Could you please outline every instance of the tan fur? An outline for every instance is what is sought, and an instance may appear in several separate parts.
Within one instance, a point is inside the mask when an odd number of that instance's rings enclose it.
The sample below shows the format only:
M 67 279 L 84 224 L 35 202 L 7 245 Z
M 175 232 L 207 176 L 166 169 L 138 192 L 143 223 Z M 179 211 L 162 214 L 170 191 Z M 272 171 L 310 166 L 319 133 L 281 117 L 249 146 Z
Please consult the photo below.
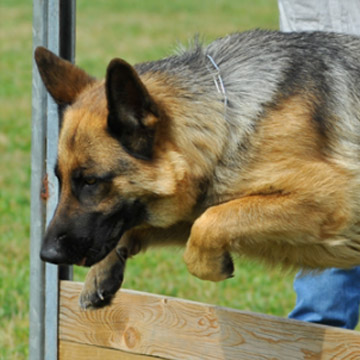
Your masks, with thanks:
M 194 224 L 185 255 L 186 264 L 198 274 L 206 272 L 199 267 L 208 269 L 213 268 L 211 254 L 205 259 L 202 267 L 198 259 L 205 249 L 210 249 L 215 256 L 222 250 L 234 251 L 257 258 L 261 257 L 274 264 L 281 263 L 285 265 L 318 268 L 335 266 L 344 267 L 356 265 L 359 261 L 355 252 L 351 254 L 351 240 L 346 237 L 346 233 L 354 222 L 354 208 L 357 207 L 356 198 L 352 197 L 356 183 L 350 172 L 341 168 L 325 154 L 326 150 L 321 147 L 322 142 L 314 128 L 312 121 L 312 110 L 303 98 L 295 97 L 283 102 L 263 120 L 253 145 L 252 160 L 243 174 L 237 177 L 242 180 L 234 183 L 232 189 L 239 194 L 239 198 L 211 208 L 204 213 Z M 212 278 L 211 272 L 207 270 L 208 274 L 201 277 Z
M 297 96 L 282 102 L 264 118 L 252 145 L 251 159 L 241 174 L 232 174 L 234 179 L 228 194 L 217 194 L 217 197 L 227 199 L 225 203 L 210 207 L 192 224 L 192 220 L 197 214 L 189 210 L 184 219 L 188 219 L 186 228 L 192 228 L 189 240 L 183 227 L 173 228 L 170 237 L 168 229 L 148 228 L 144 231 L 135 229 L 126 236 L 117 246 L 122 247 L 128 238 L 137 239 L 142 245 L 136 249 L 156 244 L 187 243 L 184 259 L 190 271 L 200 278 L 218 281 L 227 277 L 221 270 L 221 256 L 224 251 L 235 252 L 276 264 L 280 263 L 291 267 L 320 268 L 332 266 L 347 267 L 357 264 L 358 259 L 351 250 L 351 241 L 345 236 L 353 222 L 353 208 L 357 206 L 352 195 L 356 183 L 350 172 L 339 167 L 336 162 L 326 156 L 326 149 L 321 148 L 322 140 L 314 129 L 312 110 L 305 99 Z M 159 199 L 154 207 L 154 213 L 158 214 L 170 212 L 183 203 L 183 189 L 180 182 L 177 198 L 175 193 L 170 199 Z M 207 163 L 204 169 L 215 167 L 215 163 Z M 191 178 L 191 161 L 187 168 Z M 181 151 L 186 152 L 186 146 Z
M 66 219 L 86 213 L 110 214 L 124 199 L 132 204 L 139 200 L 146 210 L 146 216 L 141 222 L 123 234 L 116 248 L 104 259 L 94 266 L 89 274 L 82 299 L 85 308 L 95 292 L 94 277 L 103 278 L 119 265 L 118 253 L 126 249 L 126 254 L 132 256 L 149 246 L 174 244 L 186 246 L 184 259 L 190 272 L 203 279 L 218 281 L 230 277 L 233 270 L 229 253 L 235 253 L 263 260 L 267 263 L 309 269 L 332 267 L 348 268 L 360 264 L 360 172 L 356 166 L 357 157 L 351 153 L 345 139 L 351 138 L 351 126 L 335 130 L 336 115 L 326 113 L 332 131 L 323 131 L 318 115 L 318 96 L 313 92 L 295 91 L 291 94 L 277 94 L 252 121 L 244 117 L 232 123 L 227 106 L 218 92 L 203 95 L 200 104 L 186 86 L 179 86 L 179 77 L 162 72 L 145 71 L 138 76 L 133 68 L 122 60 L 116 59 L 109 64 L 106 81 L 95 81 L 76 68 L 70 68 L 68 83 L 76 82 L 70 104 L 64 115 L 59 142 L 58 170 L 62 179 L 62 192 L 55 218 Z M 83 179 L 92 179 L 104 174 L 112 174 L 104 192 L 97 192 L 94 198 L 84 198 L 80 204 L 71 186 L 75 171 L 80 171 Z M 51 72 L 43 70 L 42 75 L 53 96 L 64 99 L 62 85 L 51 77 Z M 130 130 L 139 135 L 139 143 L 132 143 Z M 121 124 L 113 130 L 109 121 L 114 118 Z M 123 137 L 122 129 L 129 127 L 130 139 Z M 126 105 L 115 101 L 120 94 Z M 138 106 L 144 106 L 139 120 Z M 142 103 L 134 94 L 144 96 Z M 151 141 L 151 148 L 146 146 L 146 141 Z M 122 259 L 121 272 L 126 262 Z M 118 85 L 119 79 L 126 84 Z
M 306 100 L 298 96 L 284 101 L 266 115 L 253 139 L 250 161 L 240 174 L 232 172 L 231 187 L 226 193 L 217 193 L 216 183 L 213 183 L 215 196 L 227 202 L 209 208 L 194 224 L 184 257 L 190 270 L 200 277 L 212 278 L 201 273 L 211 270 L 216 281 L 218 273 L 213 271 L 221 250 L 234 251 L 275 263 L 282 262 L 288 265 L 314 268 L 332 266 L 346 267 L 357 263 L 357 258 L 351 259 L 346 252 L 348 241 L 343 237 L 351 220 L 352 204 L 352 181 L 351 174 L 326 157 L 326 149 L 321 148 L 322 140 L 314 128 L 311 109 Z M 114 166 L 105 155 L 110 152 L 126 158 L 138 169 L 132 176 L 127 174 L 125 178 L 115 178 L 113 191 L 135 196 L 147 196 L 151 216 L 149 220 L 143 242 L 145 247 L 152 237 L 149 225 L 159 232 L 158 228 L 165 228 L 183 220 L 190 225 L 198 215 L 196 206 L 197 182 L 207 177 L 214 170 L 223 152 L 214 153 L 214 158 L 201 158 L 197 148 L 222 149 L 226 141 L 226 137 L 220 138 L 214 134 L 227 134 L 221 122 L 212 124 L 208 134 L 196 140 L 190 138 L 199 134 L 188 134 L 186 114 L 193 114 L 191 105 L 174 100 L 167 102 L 166 94 L 176 92 L 152 75 L 150 80 L 143 79 L 145 84 L 158 103 L 162 105 L 169 119 L 183 117 L 183 123 L 170 123 L 167 133 L 162 134 L 156 149 L 156 160 L 150 164 L 134 160 L 122 150 L 120 145 L 106 134 L 106 110 L 104 98 L 98 94 L 102 89 L 102 84 L 89 90 L 65 116 L 59 150 L 64 160 L 64 165 L 70 169 L 77 166 L 68 159 L 80 164 L 87 160 L 73 156 L 69 142 L 74 133 L 78 134 L 75 139 L 77 154 L 89 154 L 88 146 L 92 147 L 91 158 L 104 169 Z M 110 199 L 98 209 L 104 211 L 112 204 Z M 97 142 L 89 144 L 86 138 L 96 138 Z M 187 237 L 181 237 L 174 242 L 186 242 Z M 165 238 L 166 243 L 172 242 L 170 237 Z M 217 254 L 212 262 L 211 254 Z M 161 238 L 154 241 L 161 244 Z M 198 260 L 204 258 L 204 265 Z M 207 270 L 199 270 L 202 265 Z M 205 248 L 209 253 L 207 258 Z

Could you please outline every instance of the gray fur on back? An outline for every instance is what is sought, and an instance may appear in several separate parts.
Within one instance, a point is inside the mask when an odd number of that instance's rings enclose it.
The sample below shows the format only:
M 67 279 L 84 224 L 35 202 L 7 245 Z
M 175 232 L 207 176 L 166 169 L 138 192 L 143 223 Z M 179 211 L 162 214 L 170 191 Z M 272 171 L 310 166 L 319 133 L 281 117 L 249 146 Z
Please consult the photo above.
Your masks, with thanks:
M 275 105 L 279 100 L 293 95 L 311 91 L 317 100 L 315 104 L 317 113 L 316 118 L 319 131 L 334 134 L 328 128 L 333 125 L 328 121 L 329 117 L 335 118 L 342 130 L 336 133 L 337 138 L 328 140 L 342 143 L 347 156 L 354 157 L 353 149 L 359 147 L 360 141 L 359 121 L 360 105 L 360 42 L 358 37 L 349 35 L 317 32 L 283 33 L 275 31 L 256 30 L 241 33 L 237 33 L 218 39 L 204 47 L 197 40 L 192 47 L 180 54 L 161 60 L 137 65 L 136 68 L 140 75 L 145 72 L 165 72 L 180 80 L 174 86 L 185 87 L 199 103 L 203 97 L 223 102 L 225 97 L 216 90 L 214 83 L 214 67 L 207 56 L 211 56 L 219 68 L 221 77 L 226 91 L 227 103 L 224 116 L 230 128 L 229 136 L 233 138 L 230 142 L 245 147 L 247 139 L 268 107 Z M 360 154 L 360 148 L 355 153 Z M 358 156 L 354 161 L 359 161 Z

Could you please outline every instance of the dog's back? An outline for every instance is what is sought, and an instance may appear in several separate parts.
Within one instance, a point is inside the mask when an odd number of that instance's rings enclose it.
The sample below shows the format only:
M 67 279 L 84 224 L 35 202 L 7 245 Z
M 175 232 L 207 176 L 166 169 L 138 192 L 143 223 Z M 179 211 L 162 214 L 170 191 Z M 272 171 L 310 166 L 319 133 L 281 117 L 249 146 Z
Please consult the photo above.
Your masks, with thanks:
M 182 123 L 173 125 L 179 128 L 178 141 L 189 136 L 188 128 L 192 126 L 193 133 L 200 129 L 205 133 L 213 125 L 214 143 L 204 150 L 203 161 L 213 156 L 214 148 L 222 147 L 221 160 L 215 169 L 220 180 L 218 186 L 222 187 L 229 176 L 229 169 L 242 171 L 252 155 L 251 146 L 267 116 L 291 100 L 305 111 L 311 119 L 307 130 L 317 134 L 316 146 L 321 149 L 322 155 L 347 169 L 357 172 L 360 152 L 360 64 L 358 60 L 360 53 L 360 39 L 353 36 L 318 32 L 286 33 L 258 30 L 234 34 L 219 39 L 204 47 L 197 43 L 181 54 L 163 60 L 137 65 L 136 70 L 146 79 L 150 77 L 151 81 L 160 74 L 173 88 L 182 89 L 181 95 L 195 101 L 189 104 L 183 100 L 184 106 L 194 106 L 186 122 L 186 129 L 181 129 Z M 184 140 L 184 148 L 191 149 L 191 145 Z M 284 118 L 284 129 L 289 120 Z M 196 152 L 201 151 L 201 146 L 197 146 Z M 300 132 L 295 137 L 306 135 Z M 190 144 L 197 142 L 191 139 Z

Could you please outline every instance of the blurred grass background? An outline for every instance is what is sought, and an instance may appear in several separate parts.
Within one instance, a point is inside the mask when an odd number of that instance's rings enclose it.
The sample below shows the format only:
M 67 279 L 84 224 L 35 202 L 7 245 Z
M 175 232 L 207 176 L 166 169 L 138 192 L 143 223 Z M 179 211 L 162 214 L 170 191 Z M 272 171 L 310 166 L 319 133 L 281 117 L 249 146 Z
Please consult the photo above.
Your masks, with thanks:
M 29 268 L 29 251 L 31 115 L 32 23 L 32 2 L 28 0 L 1 0 L 0 5 L 0 153 L 1 164 L 0 177 L 0 359 L 26 359 L 28 355 Z M 278 29 L 277 0 L 204 0 L 200 1 L 186 0 L 114 0 L 96 1 L 77 0 L 77 50 L 76 63 L 98 78 L 104 76 L 105 68 L 112 57 L 122 57 L 131 63 L 160 58 L 171 54 L 179 43 L 185 44 L 197 33 L 207 42 L 231 32 L 257 28 Z M 235 278 L 217 284 L 201 281 L 189 275 L 182 261 L 182 251 L 178 249 L 156 250 L 139 255 L 128 263 L 124 287 L 174 296 L 246 310 L 281 316 L 286 316 L 294 305 L 295 296 L 292 290 L 292 275 L 282 273 L 279 269 L 268 270 L 253 262 L 237 259 Z M 82 269 L 75 269 L 75 279 L 82 280 L 86 271 Z

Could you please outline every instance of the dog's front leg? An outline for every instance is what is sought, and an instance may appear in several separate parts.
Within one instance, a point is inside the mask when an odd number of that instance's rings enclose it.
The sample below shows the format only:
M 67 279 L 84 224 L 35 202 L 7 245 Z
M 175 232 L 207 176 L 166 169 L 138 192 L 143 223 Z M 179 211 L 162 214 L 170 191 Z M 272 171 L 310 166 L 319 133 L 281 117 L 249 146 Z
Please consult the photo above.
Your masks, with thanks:
M 337 233 L 347 219 L 341 207 L 334 208 L 331 201 L 315 201 L 315 196 L 280 194 L 271 194 L 267 195 L 255 195 L 234 200 L 209 208 L 194 222 L 184 255 L 184 260 L 190 273 L 202 279 L 216 281 L 220 281 L 232 276 L 233 270 L 233 265 L 230 255 L 231 251 L 261 259 L 273 264 L 280 263 L 290 266 L 319 268 L 324 266 L 324 258 L 329 256 L 326 250 L 327 238 Z M 331 258 L 327 264 L 331 264 Z
M 189 236 L 190 232 L 191 224 L 185 222 L 176 224 L 168 228 L 158 228 L 150 227 L 133 229 L 125 233 L 113 251 L 104 259 L 92 267 L 87 275 L 85 283 L 80 298 L 80 304 L 82 308 L 98 308 L 108 305 L 115 294 L 122 285 L 126 261 L 130 257 L 137 254 L 139 251 L 155 245 L 184 245 Z
M 136 254 L 140 248 L 134 242 L 130 243 L 130 234 L 126 233 L 119 242 L 115 249 L 110 252 L 103 260 L 91 267 L 87 275 L 83 289 L 80 296 L 80 305 L 83 309 L 92 308 L 100 308 L 110 304 L 111 301 L 116 292 L 120 289 L 123 281 L 126 262 L 129 257 Z

